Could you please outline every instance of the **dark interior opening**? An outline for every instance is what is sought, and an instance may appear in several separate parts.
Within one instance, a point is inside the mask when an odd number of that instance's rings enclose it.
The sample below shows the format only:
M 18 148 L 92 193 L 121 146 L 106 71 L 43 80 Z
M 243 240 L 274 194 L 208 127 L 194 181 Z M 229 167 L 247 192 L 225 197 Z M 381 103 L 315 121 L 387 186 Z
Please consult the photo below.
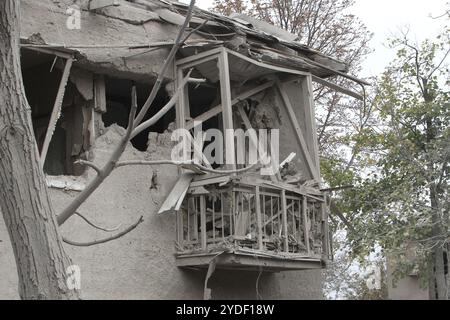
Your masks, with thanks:
M 64 58 L 57 58 L 53 55 L 47 54 L 25 49 L 21 49 L 21 63 L 23 80 L 26 96 L 32 112 L 32 121 L 34 133 L 39 152 L 41 153 L 62 75 L 61 66 L 64 62 Z M 58 120 L 50 142 L 44 166 L 44 173 L 51 175 L 80 175 L 83 171 L 76 167 L 73 163 L 79 155 L 72 149 L 75 136 L 82 133 L 76 131 L 76 123 L 79 123 L 81 114 L 78 109 L 83 104 L 83 100 L 73 84 L 69 81 L 65 93 L 60 117 Z
M 106 77 L 106 92 L 107 112 L 102 116 L 105 126 L 107 127 L 115 123 L 126 129 L 128 122 L 129 114 L 131 106 L 131 93 L 133 82 L 129 80 Z M 147 150 L 148 136 L 150 132 L 154 132 L 163 133 L 168 128 L 170 123 L 174 122 L 176 117 L 175 108 L 172 108 L 169 112 L 164 115 L 157 123 L 142 132 L 133 139 L 131 141 L 134 147 L 141 151 Z M 170 99 L 164 88 L 161 88 L 158 93 L 152 105 L 145 116 L 143 121 L 149 119 L 157 113 Z M 136 83 L 138 108 L 138 114 L 149 95 L 152 88 L 152 84 Z

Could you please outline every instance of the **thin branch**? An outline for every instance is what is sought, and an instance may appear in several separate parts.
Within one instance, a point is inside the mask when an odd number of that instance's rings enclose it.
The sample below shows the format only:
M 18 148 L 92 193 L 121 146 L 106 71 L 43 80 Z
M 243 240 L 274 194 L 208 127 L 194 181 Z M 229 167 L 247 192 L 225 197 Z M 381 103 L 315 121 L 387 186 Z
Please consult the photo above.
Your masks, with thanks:
M 408 47 L 414 51 L 415 53 L 415 58 L 414 56 L 416 68 L 416 76 L 417 82 L 421 90 L 422 94 L 426 93 L 425 92 L 425 88 L 423 85 L 421 80 L 422 78 L 420 75 L 420 65 L 419 58 L 420 54 L 418 49 L 415 47 L 411 45 L 405 39 L 405 41 L 404 45 Z
M 431 77 L 434 73 L 436 71 L 440 68 L 446 59 L 447 57 L 450 53 L 450 48 L 449 48 L 442 59 L 434 69 L 429 73 L 428 78 L 430 79 Z
M 440 15 L 436 16 L 430 16 L 432 20 L 433 19 L 439 19 L 446 16 L 450 16 L 450 10 L 447 10 L 447 11 Z
M 209 21 L 207 18 L 203 23 L 198 26 L 190 31 L 185 37 L 182 41 L 183 44 L 190 38 L 192 34 L 198 32 L 202 27 L 206 25 Z
M 320 189 L 321 192 L 325 192 L 338 191 L 349 189 L 353 189 L 354 187 L 354 185 L 343 185 L 345 186 L 331 187 L 333 188 Z
M 98 167 L 95 163 L 85 160 L 80 159 L 76 161 L 73 163 L 78 164 L 88 166 L 95 170 L 98 173 L 96 174 L 101 174 L 102 172 L 101 168 Z
M 333 200 L 331 200 L 330 203 L 330 210 L 332 214 L 334 214 L 340 218 L 340 219 L 346 226 L 350 231 L 356 233 L 356 231 L 355 229 L 350 222 L 343 214 L 337 206 Z
M 191 0 L 186 16 L 185 20 L 178 34 L 174 44 L 159 73 L 157 79 L 147 100 L 144 104 L 141 110 L 136 118 L 134 122 L 134 127 L 138 126 L 145 116 L 148 110 L 152 104 L 161 86 L 165 76 L 165 74 L 179 49 L 183 43 L 187 39 L 182 39 L 185 31 L 188 26 L 191 19 L 193 10 L 194 8 L 195 0 Z
M 121 226 L 120 223 L 117 227 L 111 228 L 107 228 L 101 227 L 95 224 L 91 221 L 88 219 L 83 215 L 78 212 L 75 212 L 75 215 L 79 216 L 81 218 L 87 223 L 93 227 L 99 230 L 105 231 L 106 232 L 110 232 L 117 231 L 120 227 Z
M 142 123 L 134 129 L 132 133 L 131 138 L 133 138 L 145 130 L 153 125 L 163 117 L 176 103 L 179 96 L 183 91 L 185 86 L 189 80 L 191 73 L 193 69 L 191 69 L 188 73 L 186 77 L 183 78 L 180 84 L 175 93 L 166 105 L 163 107 L 151 118 Z
M 125 235 L 129 233 L 133 230 L 140 224 L 144 221 L 143 216 L 141 216 L 138 221 L 126 229 L 119 233 L 115 235 L 105 238 L 89 242 L 78 242 L 70 240 L 64 237 L 63 236 L 63 241 L 68 244 L 73 246 L 86 247 L 92 246 L 112 241 L 124 236 Z

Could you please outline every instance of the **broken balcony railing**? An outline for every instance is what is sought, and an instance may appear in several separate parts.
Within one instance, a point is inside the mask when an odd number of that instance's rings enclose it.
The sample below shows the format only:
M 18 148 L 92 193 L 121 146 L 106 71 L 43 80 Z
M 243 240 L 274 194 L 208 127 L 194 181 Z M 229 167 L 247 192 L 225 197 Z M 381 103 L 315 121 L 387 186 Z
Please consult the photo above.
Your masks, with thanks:
M 177 255 L 182 256 L 200 254 L 209 254 L 217 252 L 237 252 L 268 256 L 275 258 L 312 258 L 322 262 L 328 258 L 329 244 L 327 232 L 328 228 L 325 202 L 315 196 L 302 195 L 276 187 L 231 183 L 221 188 L 218 183 L 199 190 L 194 190 L 186 197 L 183 210 L 179 211 L 177 218 Z

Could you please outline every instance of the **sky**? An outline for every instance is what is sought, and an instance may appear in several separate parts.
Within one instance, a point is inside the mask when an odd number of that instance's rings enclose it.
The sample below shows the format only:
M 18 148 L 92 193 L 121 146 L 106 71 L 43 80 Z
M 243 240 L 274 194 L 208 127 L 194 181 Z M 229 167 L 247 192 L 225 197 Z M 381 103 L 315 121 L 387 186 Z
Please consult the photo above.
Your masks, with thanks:
M 427 38 L 434 39 L 445 24 L 445 19 L 433 19 L 429 16 L 438 16 L 444 13 L 446 9 L 446 5 L 450 0 L 355 0 L 354 6 L 349 9 L 349 13 L 353 14 L 360 18 L 374 35 L 370 45 L 373 51 L 367 58 L 363 65 L 363 69 L 358 77 L 366 77 L 379 75 L 385 68 L 395 57 L 395 51 L 386 47 L 387 39 L 399 33 L 402 29 L 409 28 L 409 34 L 412 40 L 419 42 Z M 213 0 L 197 0 L 196 5 L 203 9 L 208 9 L 212 6 Z M 180 0 L 183 2 L 189 2 L 189 0 Z

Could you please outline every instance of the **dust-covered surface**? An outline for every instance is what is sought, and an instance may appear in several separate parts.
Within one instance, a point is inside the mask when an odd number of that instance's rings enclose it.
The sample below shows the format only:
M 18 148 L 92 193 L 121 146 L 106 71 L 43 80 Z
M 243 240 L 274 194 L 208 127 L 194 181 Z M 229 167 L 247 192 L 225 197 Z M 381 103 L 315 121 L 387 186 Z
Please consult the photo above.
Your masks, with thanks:
M 186 271 L 176 267 L 174 242 L 176 235 L 174 214 L 156 215 L 157 210 L 177 179 L 177 167 L 166 166 L 153 166 L 125 167 L 117 169 L 78 211 L 96 223 L 108 228 L 120 225 L 124 228 L 133 223 L 143 214 L 145 221 L 132 232 L 121 238 L 108 243 L 86 248 L 66 246 L 73 262 L 81 268 L 82 299 L 203 299 L 205 271 Z M 212 297 L 216 299 L 255 299 L 259 295 L 265 299 L 322 299 L 322 287 L 321 270 L 313 271 L 285 272 L 274 274 L 264 274 L 259 277 L 257 293 L 256 286 L 259 272 L 221 271 L 217 270 L 208 283 L 212 288 Z M 17 276 L 11 247 L 3 220 L 0 220 L 0 299 L 17 299 Z M 160 135 L 152 134 L 149 152 L 139 152 L 129 144 L 121 160 L 150 160 L 170 158 L 170 132 Z M 62 228 L 62 234 L 73 241 L 87 241 L 97 239 L 108 235 L 89 226 L 75 215 Z M 114 125 L 106 129 L 106 133 L 98 138 L 93 149 L 94 163 L 103 164 L 123 133 L 124 128 Z M 78 192 L 51 188 L 51 195 L 56 211 L 61 210 Z M 87 176 L 79 178 L 88 180 L 94 172 L 88 171 Z M 158 173 L 155 185 L 154 172 Z
M 120 8 L 112 7 L 102 14 L 93 14 L 87 10 L 87 1 L 75 1 L 81 11 L 81 24 L 80 29 L 70 29 L 65 26 L 70 16 L 66 11 L 74 2 L 66 0 L 56 2 L 51 0 L 24 0 L 21 6 L 21 37 L 23 41 L 35 44 L 47 44 L 67 47 L 76 46 L 84 46 L 79 51 L 76 64 L 80 65 L 89 70 L 124 78 L 132 78 L 136 80 L 151 80 L 159 71 L 161 62 L 167 55 L 169 48 L 162 48 L 158 50 L 138 49 L 132 51 L 122 46 L 131 45 L 141 45 L 152 42 L 174 40 L 178 30 L 176 26 L 161 23 L 160 18 L 149 16 L 144 18 L 140 16 L 123 20 L 121 12 L 125 11 L 131 14 L 131 10 L 124 2 Z M 135 23 L 129 23 L 129 19 L 137 19 Z M 147 12 L 148 16 L 152 12 Z M 145 24 L 141 23 L 144 19 Z
M 81 268 L 82 299 L 203 299 L 206 271 L 187 271 L 176 267 L 175 255 L 176 221 L 174 214 L 157 215 L 156 213 L 178 179 L 178 169 L 173 166 L 130 166 L 117 168 L 78 211 L 98 225 L 108 228 L 120 227 L 120 231 L 144 216 L 144 222 L 130 233 L 117 240 L 92 247 L 76 247 L 66 246 L 73 263 Z M 87 10 L 87 0 L 39 0 L 22 0 L 21 38 L 23 43 L 37 45 L 63 47 L 78 46 L 75 63 L 68 86 L 78 90 L 81 103 L 75 106 L 85 113 L 93 108 L 94 93 L 92 84 L 94 77 L 92 73 L 112 76 L 116 78 L 151 83 L 157 74 L 170 48 L 166 45 L 157 49 L 137 48 L 131 49 L 127 46 L 174 40 L 178 31 L 177 21 L 184 18 L 170 10 L 160 1 L 144 1 L 154 4 L 145 10 L 122 0 L 120 7 L 110 7 L 95 14 Z M 209 284 L 214 299 L 322 299 L 322 270 L 270 273 L 216 270 L 210 279 Z M 71 155 L 103 165 L 126 131 L 115 124 L 103 130 L 102 114 L 94 108 L 92 120 L 78 111 L 78 124 L 93 121 L 95 130 L 70 127 L 79 133 L 77 153 L 70 149 Z M 258 129 L 280 129 L 280 141 L 294 140 L 295 132 L 289 124 L 288 115 L 283 108 L 272 108 L 282 104 L 272 89 L 268 94 L 261 94 L 253 99 L 258 105 L 251 124 Z M 56 212 L 60 212 L 96 174 L 92 168 L 76 176 L 47 176 L 47 182 Z M 4 222 L 0 218 L 0 299 L 18 299 L 17 276 L 12 249 Z M 120 160 L 166 160 L 170 158 L 173 143 L 170 138 L 173 124 L 165 134 L 149 133 L 148 151 L 138 151 L 130 143 Z M 62 234 L 72 241 L 81 242 L 96 240 L 111 235 L 88 226 L 79 216 L 73 216 L 62 228 Z M 288 39 L 289 47 L 283 47 L 284 52 L 299 53 L 299 60 L 282 62 L 294 67 L 307 58 L 316 59 L 319 54 Z M 76 3 L 81 9 L 82 30 L 64 28 L 68 18 L 67 7 Z M 295 158 L 287 175 L 306 179 L 304 162 L 297 147 Z M 227 40 L 227 47 L 247 53 L 249 46 L 242 34 Z M 230 34 L 230 27 L 240 30 L 244 27 L 226 17 L 213 17 L 230 25 L 219 29 Z M 247 31 L 249 35 L 270 42 L 276 39 L 257 29 Z M 293 152 L 291 143 L 281 143 L 280 148 L 280 162 Z M 198 47 L 181 49 L 182 55 L 194 54 Z M 301 129 L 305 131 L 305 115 L 297 114 Z M 254 56 L 268 57 L 266 50 L 253 52 Z M 117 113 L 115 101 L 108 101 L 107 107 Z M 215 41 L 196 35 L 192 35 L 191 39 Z M 195 16 L 199 25 L 204 11 Z M 323 74 L 322 68 L 314 67 L 313 71 Z M 245 77 L 257 77 L 252 72 L 246 72 Z M 299 99 L 293 99 L 292 104 L 298 107 Z M 343 64 L 336 67 L 343 72 Z M 69 146 L 75 146 L 76 142 L 69 142 Z M 58 156 L 62 149 L 55 149 Z M 213 78 L 219 74 L 214 70 Z M 55 69 L 61 68 L 57 62 Z M 254 72 L 262 72 L 257 67 Z M 33 69 L 33 73 L 42 75 Z

